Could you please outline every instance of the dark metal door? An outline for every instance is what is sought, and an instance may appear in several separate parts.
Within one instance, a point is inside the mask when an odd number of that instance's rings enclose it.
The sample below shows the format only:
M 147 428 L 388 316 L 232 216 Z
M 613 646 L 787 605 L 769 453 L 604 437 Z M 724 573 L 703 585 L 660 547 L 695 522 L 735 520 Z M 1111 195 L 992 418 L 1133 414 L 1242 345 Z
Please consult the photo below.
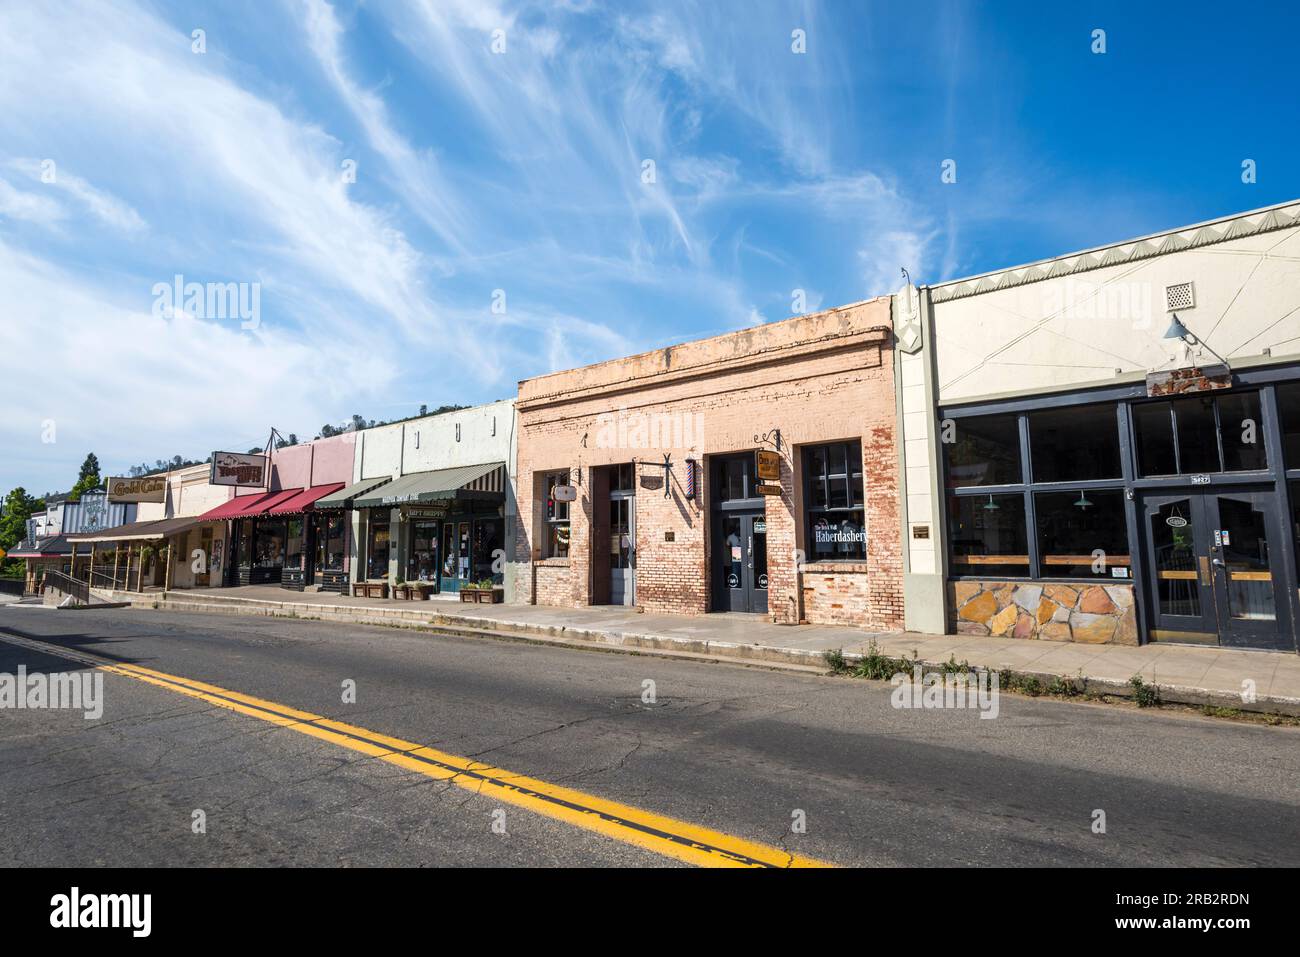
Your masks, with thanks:
M 1207 518 L 1211 520 L 1209 547 L 1220 643 L 1228 646 L 1296 650 L 1288 619 L 1289 604 L 1286 600 L 1286 574 L 1280 553 L 1285 537 L 1280 525 L 1275 492 L 1262 490 L 1220 491 L 1205 496 Z
M 717 582 L 715 592 L 721 599 L 718 606 L 723 610 L 753 613 L 765 613 L 768 609 L 767 599 L 768 579 L 765 514 L 752 512 L 724 512 L 719 515 L 717 521 L 719 552 L 715 563 Z

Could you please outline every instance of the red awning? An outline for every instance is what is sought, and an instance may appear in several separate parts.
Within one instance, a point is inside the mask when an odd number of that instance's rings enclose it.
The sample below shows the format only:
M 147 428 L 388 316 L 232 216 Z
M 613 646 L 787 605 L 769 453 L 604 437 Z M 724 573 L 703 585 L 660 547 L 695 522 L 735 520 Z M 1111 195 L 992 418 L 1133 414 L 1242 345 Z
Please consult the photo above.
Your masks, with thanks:
M 304 512 L 315 502 L 319 499 L 343 488 L 346 483 L 340 482 L 310 487 L 299 491 L 289 499 L 274 505 L 268 510 L 268 514 L 287 514 Z
M 302 492 L 299 487 L 285 490 L 255 493 L 236 497 L 225 503 L 197 517 L 196 521 L 203 522 L 245 518 L 265 514 L 273 507 L 286 501 Z

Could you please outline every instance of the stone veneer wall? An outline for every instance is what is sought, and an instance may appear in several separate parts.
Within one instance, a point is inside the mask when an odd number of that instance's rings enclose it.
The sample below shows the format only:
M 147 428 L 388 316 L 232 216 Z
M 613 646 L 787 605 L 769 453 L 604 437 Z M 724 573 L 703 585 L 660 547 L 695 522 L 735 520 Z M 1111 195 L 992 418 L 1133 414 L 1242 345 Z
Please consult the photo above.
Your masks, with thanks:
M 950 628 L 958 634 L 1097 643 L 1139 644 L 1133 586 L 1129 584 L 1041 584 L 1025 582 L 973 581 L 949 582 Z

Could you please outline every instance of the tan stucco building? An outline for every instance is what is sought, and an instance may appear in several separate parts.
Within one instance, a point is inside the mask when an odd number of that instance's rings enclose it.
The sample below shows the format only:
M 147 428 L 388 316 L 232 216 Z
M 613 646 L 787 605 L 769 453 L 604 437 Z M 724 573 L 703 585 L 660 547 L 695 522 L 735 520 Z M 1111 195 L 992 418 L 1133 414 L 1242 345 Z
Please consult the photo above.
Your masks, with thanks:
M 1300 462 L 1300 202 L 1292 202 L 965 279 L 901 291 L 893 299 L 900 354 L 907 624 L 910 629 L 1098 643 L 1187 642 L 1295 650 Z

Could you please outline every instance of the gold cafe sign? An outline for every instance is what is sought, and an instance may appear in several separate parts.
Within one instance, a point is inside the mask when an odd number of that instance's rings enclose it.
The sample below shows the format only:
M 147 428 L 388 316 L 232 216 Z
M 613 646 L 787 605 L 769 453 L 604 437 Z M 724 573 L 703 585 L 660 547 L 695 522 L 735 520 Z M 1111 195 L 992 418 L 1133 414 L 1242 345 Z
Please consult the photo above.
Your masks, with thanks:
M 146 503 L 161 503 L 165 501 L 167 481 L 165 476 L 149 476 L 140 478 L 109 478 L 106 484 L 109 502 Z

